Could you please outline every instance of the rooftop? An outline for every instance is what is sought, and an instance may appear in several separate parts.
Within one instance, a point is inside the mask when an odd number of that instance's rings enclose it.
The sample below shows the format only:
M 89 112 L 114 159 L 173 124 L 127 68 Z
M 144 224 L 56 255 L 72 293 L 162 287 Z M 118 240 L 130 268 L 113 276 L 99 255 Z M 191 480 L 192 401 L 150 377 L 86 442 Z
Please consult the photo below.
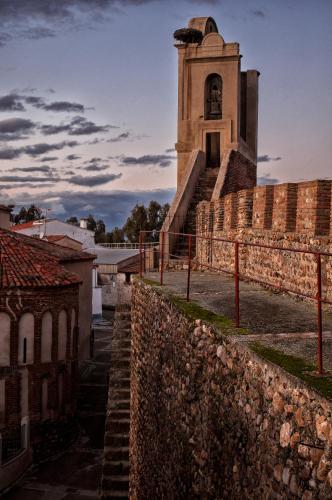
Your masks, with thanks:
M 116 265 L 126 260 L 139 255 L 139 249 L 133 249 L 111 248 L 107 248 L 99 246 L 95 246 L 92 250 L 97 255 L 96 264 L 103 264 Z
M 59 257 L 53 252 L 49 251 L 50 245 L 57 247 L 56 245 L 40 241 L 41 245 L 35 244 L 36 240 L 34 238 L 19 234 L 14 233 L 8 230 L 0 229 L 0 289 L 53 287 L 73 285 L 82 283 L 80 279 L 77 275 L 66 270 L 60 263 Z

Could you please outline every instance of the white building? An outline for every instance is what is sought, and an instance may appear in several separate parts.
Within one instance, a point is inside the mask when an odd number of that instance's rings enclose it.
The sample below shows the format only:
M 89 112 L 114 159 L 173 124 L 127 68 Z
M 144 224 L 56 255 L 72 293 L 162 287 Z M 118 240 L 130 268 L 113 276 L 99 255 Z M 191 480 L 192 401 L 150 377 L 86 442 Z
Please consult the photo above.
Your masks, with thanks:
M 16 225 L 12 227 L 12 230 L 31 236 L 37 236 L 41 238 L 47 238 L 47 235 L 62 235 L 67 236 L 72 239 L 81 242 L 83 251 L 84 250 L 95 247 L 94 232 L 87 229 L 87 219 L 80 219 L 80 226 L 75 226 L 62 221 L 58 219 L 43 219 L 45 220 L 33 221 Z

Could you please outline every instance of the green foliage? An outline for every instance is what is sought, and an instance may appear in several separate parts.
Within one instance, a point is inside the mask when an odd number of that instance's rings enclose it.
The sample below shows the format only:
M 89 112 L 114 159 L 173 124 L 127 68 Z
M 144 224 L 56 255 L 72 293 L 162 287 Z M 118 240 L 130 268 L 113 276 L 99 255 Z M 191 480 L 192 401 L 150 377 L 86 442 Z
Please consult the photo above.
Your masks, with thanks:
M 78 217 L 73 216 L 69 218 L 66 221 L 66 223 L 76 226 L 79 226 L 79 222 L 77 218 Z
M 326 397 L 332 398 L 332 376 L 328 376 L 320 377 L 315 374 L 316 368 L 313 364 L 294 356 L 286 354 L 279 350 L 271 347 L 264 346 L 258 343 L 253 343 L 249 345 L 253 351 L 274 364 L 281 366 L 284 370 L 301 379 L 311 386 Z
M 12 217 L 14 224 L 20 224 L 37 220 L 43 219 L 45 218 L 42 214 L 42 210 L 34 205 L 33 203 L 29 208 L 22 207 L 20 210 L 18 214 L 14 214 Z
M 159 241 L 159 236 L 158 231 L 160 231 L 170 207 L 168 203 L 161 206 L 157 201 L 152 200 L 147 207 L 138 204 L 134 207 L 123 228 L 123 231 L 125 236 L 129 242 L 138 242 L 140 231 L 151 231 L 145 235 L 145 241 Z

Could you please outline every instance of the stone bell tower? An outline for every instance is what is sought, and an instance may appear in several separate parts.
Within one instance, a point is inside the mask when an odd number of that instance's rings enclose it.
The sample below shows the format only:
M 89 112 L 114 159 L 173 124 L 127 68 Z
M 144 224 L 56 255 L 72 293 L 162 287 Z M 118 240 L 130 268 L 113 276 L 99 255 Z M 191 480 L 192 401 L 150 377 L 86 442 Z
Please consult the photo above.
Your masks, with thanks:
M 210 17 L 192 18 L 187 28 L 179 29 L 174 33 L 175 45 L 178 51 L 178 134 L 176 149 L 178 157 L 177 174 L 177 191 L 162 229 L 168 235 L 166 245 L 168 251 L 187 252 L 177 233 L 196 233 L 196 207 L 201 200 L 214 201 L 229 193 L 256 186 L 258 103 L 258 81 L 259 73 L 255 70 L 241 71 L 241 59 L 239 43 L 226 43 L 219 33 L 215 21 Z
M 241 72 L 241 57 L 239 43 L 226 43 L 219 33 L 215 22 L 211 17 L 193 18 L 189 23 L 188 28 L 177 30 L 174 34 L 176 41 L 175 45 L 178 51 L 178 137 L 176 148 L 178 155 L 178 186 L 181 184 L 192 150 L 202 150 L 206 155 L 206 166 L 219 167 L 226 152 L 232 149 L 240 152 L 256 166 L 257 156 L 258 74 L 256 70 Z

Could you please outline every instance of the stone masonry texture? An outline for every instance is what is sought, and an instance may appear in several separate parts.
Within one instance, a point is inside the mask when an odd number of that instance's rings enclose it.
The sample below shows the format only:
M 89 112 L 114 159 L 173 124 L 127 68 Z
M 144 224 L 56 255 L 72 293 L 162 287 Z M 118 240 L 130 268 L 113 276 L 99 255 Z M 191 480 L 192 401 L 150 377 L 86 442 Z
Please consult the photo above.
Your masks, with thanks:
M 332 497 L 332 404 L 303 383 L 276 366 L 264 360 L 230 336 L 186 315 L 160 290 L 137 280 L 133 284 L 132 321 L 130 472 L 131 498 L 140 500 L 161 499 L 284 499 L 328 499 Z

